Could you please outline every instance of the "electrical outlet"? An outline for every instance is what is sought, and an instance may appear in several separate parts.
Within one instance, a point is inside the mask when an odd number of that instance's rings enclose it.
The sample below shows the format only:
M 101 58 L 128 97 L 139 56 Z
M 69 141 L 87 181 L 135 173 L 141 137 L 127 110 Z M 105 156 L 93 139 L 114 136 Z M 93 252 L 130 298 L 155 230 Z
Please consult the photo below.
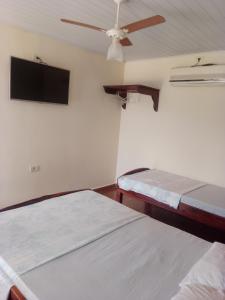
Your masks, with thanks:
M 29 170 L 31 173 L 35 173 L 40 171 L 40 165 L 31 165 L 30 167 L 29 165 Z

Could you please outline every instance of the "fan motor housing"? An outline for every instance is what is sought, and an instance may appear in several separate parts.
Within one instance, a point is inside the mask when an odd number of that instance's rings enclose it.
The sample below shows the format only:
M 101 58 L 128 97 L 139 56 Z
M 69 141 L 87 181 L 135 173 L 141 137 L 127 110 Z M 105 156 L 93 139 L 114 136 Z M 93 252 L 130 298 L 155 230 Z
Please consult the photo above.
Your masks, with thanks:
M 114 1 L 116 4 L 120 4 L 124 2 L 127 2 L 129 0 L 114 0 Z
M 114 28 L 112 29 L 111 29 L 106 32 L 107 36 L 111 38 L 115 38 L 122 39 L 126 37 L 126 31 L 124 30 Z

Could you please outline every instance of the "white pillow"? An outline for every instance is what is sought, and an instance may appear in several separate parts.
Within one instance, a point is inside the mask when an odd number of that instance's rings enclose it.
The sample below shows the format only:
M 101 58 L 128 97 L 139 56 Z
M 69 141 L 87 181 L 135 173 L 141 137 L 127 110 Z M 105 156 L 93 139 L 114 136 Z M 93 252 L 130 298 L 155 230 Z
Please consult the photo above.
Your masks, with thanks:
M 183 286 L 180 290 L 171 300 L 225 300 L 225 294 L 221 291 L 215 289 L 211 287 L 209 287 L 202 285 L 186 285 L 188 286 Z
M 181 288 L 182 286 L 196 284 L 208 286 L 218 290 L 225 291 L 225 245 L 215 242 L 210 248 L 196 264 L 192 268 L 187 275 L 180 284 Z

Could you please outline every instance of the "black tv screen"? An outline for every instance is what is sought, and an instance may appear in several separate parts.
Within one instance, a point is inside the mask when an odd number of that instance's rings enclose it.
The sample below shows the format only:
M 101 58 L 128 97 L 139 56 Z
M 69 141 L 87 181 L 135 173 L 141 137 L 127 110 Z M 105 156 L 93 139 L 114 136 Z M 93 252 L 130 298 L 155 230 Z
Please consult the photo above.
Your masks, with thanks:
M 11 79 L 10 84 L 10 98 L 18 100 L 26 100 L 46 102 L 53 103 L 68 104 L 69 88 L 69 84 L 70 72 L 67 70 L 61 69 L 43 64 L 38 63 L 14 57 L 11 57 L 11 71 L 10 75 Z

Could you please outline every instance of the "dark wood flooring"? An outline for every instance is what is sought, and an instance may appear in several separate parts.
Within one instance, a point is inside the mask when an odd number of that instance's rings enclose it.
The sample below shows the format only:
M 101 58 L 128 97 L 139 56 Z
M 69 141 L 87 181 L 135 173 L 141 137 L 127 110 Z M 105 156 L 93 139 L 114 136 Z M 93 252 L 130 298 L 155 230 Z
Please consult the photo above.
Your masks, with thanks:
M 124 196 L 123 200 L 123 204 L 140 212 L 148 215 L 155 219 L 156 219 L 169 225 L 180 229 L 187 232 L 195 235 L 201 238 L 211 242 L 217 241 L 220 242 L 225 243 L 225 231 L 220 231 L 189 219 L 184 217 L 157 207 L 150 207 L 148 203 L 145 203 L 137 198 L 135 199 Z M 106 196 L 116 201 L 116 185 L 113 185 L 95 190 L 97 192 Z

